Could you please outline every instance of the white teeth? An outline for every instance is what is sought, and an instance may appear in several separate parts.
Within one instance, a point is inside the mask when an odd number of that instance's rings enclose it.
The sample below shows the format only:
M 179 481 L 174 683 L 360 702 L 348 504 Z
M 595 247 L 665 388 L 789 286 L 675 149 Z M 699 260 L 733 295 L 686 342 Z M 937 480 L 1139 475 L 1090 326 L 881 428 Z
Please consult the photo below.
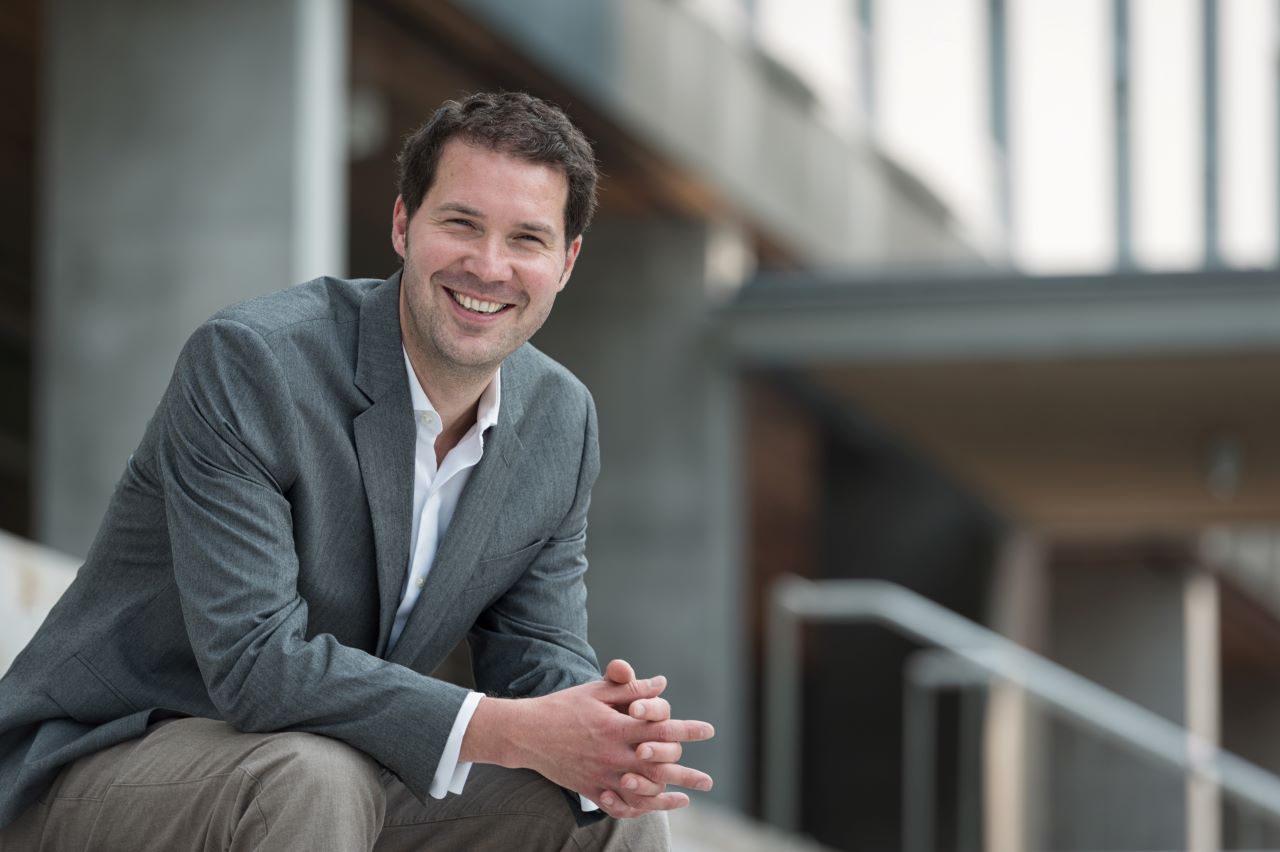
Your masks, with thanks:
M 489 314 L 494 313 L 506 306 L 502 303 L 490 302 L 478 300 L 456 292 L 450 291 L 452 296 L 459 304 L 468 309 L 476 312 Z

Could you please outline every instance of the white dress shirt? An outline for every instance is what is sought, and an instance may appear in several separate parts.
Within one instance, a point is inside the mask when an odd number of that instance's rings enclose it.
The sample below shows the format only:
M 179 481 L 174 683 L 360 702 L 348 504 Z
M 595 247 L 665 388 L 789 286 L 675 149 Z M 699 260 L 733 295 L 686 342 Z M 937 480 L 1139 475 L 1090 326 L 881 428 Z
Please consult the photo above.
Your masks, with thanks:
M 497 423 L 501 397 L 501 367 L 479 398 L 475 423 L 437 466 L 435 443 L 443 427 L 441 418 L 421 386 L 405 350 L 404 357 L 416 425 L 413 512 L 414 523 L 411 532 L 409 565 L 389 639 L 388 654 L 398 640 L 430 572 L 439 544 L 450 522 L 472 470 L 483 457 L 485 432 Z M 459 763 L 460 749 L 466 730 L 483 694 L 472 691 L 466 698 L 455 719 L 429 789 L 430 796 L 440 799 L 451 793 L 462 793 L 472 762 Z M 580 795 L 583 811 L 597 810 L 599 805 Z
M 397 642 L 430 572 L 440 542 L 451 520 L 463 490 L 473 470 L 483 455 L 484 433 L 497 422 L 501 396 L 501 368 L 497 371 L 479 399 L 475 423 L 437 466 L 435 443 L 443 427 L 441 418 L 422 388 L 406 352 L 403 353 L 416 425 L 413 518 L 410 541 L 410 557 L 400 601 L 389 638 L 388 653 Z M 461 793 L 472 764 L 458 762 L 462 740 L 483 693 L 472 692 L 466 698 L 456 717 L 429 790 L 431 797 L 442 798 L 449 793 Z

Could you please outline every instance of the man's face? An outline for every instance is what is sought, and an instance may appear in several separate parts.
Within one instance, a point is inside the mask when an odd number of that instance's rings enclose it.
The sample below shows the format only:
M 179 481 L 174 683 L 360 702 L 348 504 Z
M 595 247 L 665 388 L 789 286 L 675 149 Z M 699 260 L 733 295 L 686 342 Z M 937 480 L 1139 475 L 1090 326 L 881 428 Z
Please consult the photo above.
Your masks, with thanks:
M 556 294 L 566 285 L 581 244 L 581 236 L 565 245 L 564 218 L 568 181 L 560 170 L 454 140 L 447 142 L 441 153 L 433 186 L 411 219 L 401 197 L 396 200 L 393 217 L 393 245 L 404 261 L 401 289 L 401 327 L 405 344 L 414 361 L 425 367 L 436 366 L 458 374 L 491 375 L 504 358 L 530 338 L 549 316 Z

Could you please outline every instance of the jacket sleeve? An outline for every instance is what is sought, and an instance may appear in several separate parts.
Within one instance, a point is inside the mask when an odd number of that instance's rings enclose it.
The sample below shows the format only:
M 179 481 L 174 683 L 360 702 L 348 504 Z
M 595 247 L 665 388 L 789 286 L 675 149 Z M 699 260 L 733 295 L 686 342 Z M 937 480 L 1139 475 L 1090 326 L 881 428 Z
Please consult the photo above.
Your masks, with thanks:
M 298 417 L 288 381 L 267 341 L 256 331 L 235 321 L 214 319 L 200 328 L 185 347 L 161 410 L 163 439 L 159 455 L 175 576 L 189 639 L 212 702 L 228 723 L 243 731 L 297 730 L 335 737 L 365 752 L 396 773 L 416 796 L 425 797 L 450 729 L 467 691 L 344 645 L 326 633 L 307 638 L 308 606 L 300 595 L 288 492 L 298 473 Z M 372 566 L 334 566 L 333 570 L 370 571 Z
M 585 575 L 587 570 L 586 545 L 587 515 L 592 487 L 599 472 L 599 451 L 595 408 L 588 392 L 582 389 L 585 408 L 581 459 L 579 464 L 576 492 L 569 511 L 515 583 L 480 615 L 468 636 L 478 689 L 492 695 L 520 697 L 542 695 L 601 677 L 598 662 L 588 642 Z

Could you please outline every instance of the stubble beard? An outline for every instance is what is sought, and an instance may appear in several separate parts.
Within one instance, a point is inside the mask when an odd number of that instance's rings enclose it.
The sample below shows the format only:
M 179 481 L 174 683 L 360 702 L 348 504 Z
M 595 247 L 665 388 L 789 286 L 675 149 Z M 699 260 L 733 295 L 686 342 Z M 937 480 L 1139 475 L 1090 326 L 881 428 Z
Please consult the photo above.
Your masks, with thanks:
M 452 298 L 437 280 L 421 281 L 406 252 L 401 285 L 405 290 L 404 306 L 407 313 L 404 333 L 412 339 L 413 347 L 444 380 L 454 383 L 465 383 L 487 381 L 507 357 L 527 341 L 544 324 L 550 313 L 551 304 L 535 320 L 526 335 L 520 327 L 493 330 L 495 337 L 486 339 L 480 353 L 461 344 L 454 338 L 462 333 L 450 328 L 452 320 L 450 315 Z M 528 304 L 522 308 L 513 307 L 507 310 L 529 310 Z

